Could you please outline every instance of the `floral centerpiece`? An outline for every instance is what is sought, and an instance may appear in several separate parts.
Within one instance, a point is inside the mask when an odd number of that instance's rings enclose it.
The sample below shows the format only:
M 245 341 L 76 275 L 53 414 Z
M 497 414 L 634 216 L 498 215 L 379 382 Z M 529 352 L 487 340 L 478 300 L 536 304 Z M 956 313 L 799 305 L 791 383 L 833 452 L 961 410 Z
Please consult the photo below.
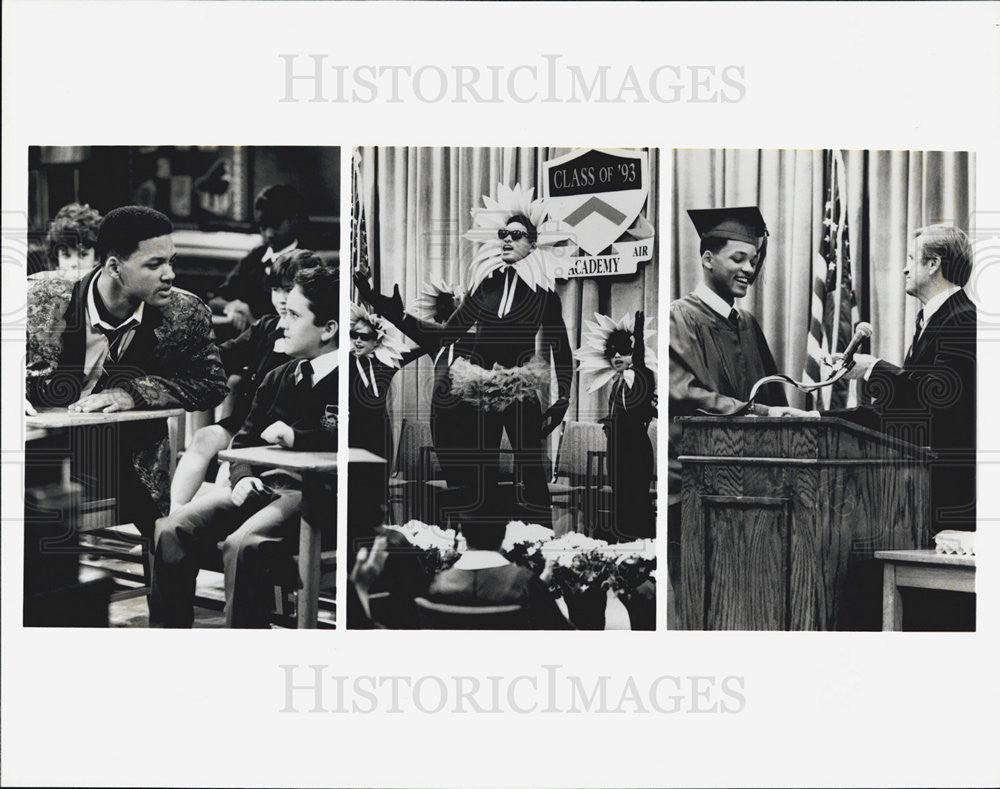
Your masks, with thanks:
M 607 582 L 607 587 L 617 594 L 628 613 L 633 630 L 652 630 L 655 626 L 655 574 L 656 560 L 654 539 L 642 539 L 629 543 L 623 543 L 611 546 L 606 551 L 612 566 Z
M 607 599 L 606 585 L 613 568 L 613 561 L 607 553 L 608 542 L 591 538 L 582 534 L 571 532 L 545 543 L 541 548 L 541 552 L 547 563 L 551 563 L 551 577 L 550 586 L 554 593 L 563 597 L 568 608 L 571 622 L 579 629 L 603 629 L 605 624 L 605 611 Z
M 427 570 L 432 574 L 450 568 L 466 549 L 464 538 L 453 529 L 444 529 L 415 520 L 412 520 L 403 525 L 388 525 L 384 527 L 400 532 L 412 545 L 424 552 L 424 563 Z
M 545 568 L 546 560 L 541 551 L 542 545 L 552 540 L 554 533 L 552 529 L 536 524 L 526 524 L 521 521 L 513 521 L 507 524 L 504 541 L 501 547 L 501 552 L 508 561 L 531 570 L 540 576 Z

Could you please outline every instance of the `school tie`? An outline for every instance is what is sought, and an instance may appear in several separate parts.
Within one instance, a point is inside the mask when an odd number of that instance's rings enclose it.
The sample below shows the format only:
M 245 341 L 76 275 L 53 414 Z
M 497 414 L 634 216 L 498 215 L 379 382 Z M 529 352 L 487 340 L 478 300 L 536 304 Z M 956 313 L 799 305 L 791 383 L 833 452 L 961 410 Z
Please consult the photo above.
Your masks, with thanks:
M 923 328 L 924 321 L 923 314 L 923 309 L 921 309 L 917 315 L 914 334 L 909 348 L 904 359 L 904 366 L 910 361 L 912 357 Z
M 735 328 L 739 328 L 739 313 L 734 307 L 730 312 L 728 318 L 729 323 Z
M 296 373 L 296 385 L 307 390 L 312 388 L 314 371 L 312 366 L 309 360 L 302 360 L 299 364 Z

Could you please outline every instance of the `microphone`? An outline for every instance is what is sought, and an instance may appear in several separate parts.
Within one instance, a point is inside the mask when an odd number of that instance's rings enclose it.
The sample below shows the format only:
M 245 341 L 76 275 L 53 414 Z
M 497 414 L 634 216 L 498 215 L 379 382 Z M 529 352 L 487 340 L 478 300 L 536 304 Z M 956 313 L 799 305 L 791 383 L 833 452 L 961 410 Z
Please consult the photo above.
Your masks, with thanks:
M 853 336 L 847 347 L 845 348 L 841 362 L 841 367 L 845 367 L 850 366 L 853 362 L 853 356 L 862 342 L 870 337 L 874 330 L 869 322 L 859 322 L 856 328 Z

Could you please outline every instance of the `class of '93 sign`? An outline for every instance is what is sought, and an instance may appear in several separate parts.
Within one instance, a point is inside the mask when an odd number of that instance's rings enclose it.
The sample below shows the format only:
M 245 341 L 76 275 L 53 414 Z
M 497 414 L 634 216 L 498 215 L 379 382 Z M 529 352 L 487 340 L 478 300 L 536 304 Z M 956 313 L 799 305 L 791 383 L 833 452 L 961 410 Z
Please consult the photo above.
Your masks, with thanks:
M 649 191 L 648 159 L 645 151 L 612 149 L 580 149 L 544 163 L 544 195 L 547 199 L 548 219 L 567 232 L 576 252 L 567 256 L 565 268 L 555 273 L 558 278 L 570 278 L 635 274 L 639 263 L 649 261 L 652 256 L 654 229 L 642 213 Z

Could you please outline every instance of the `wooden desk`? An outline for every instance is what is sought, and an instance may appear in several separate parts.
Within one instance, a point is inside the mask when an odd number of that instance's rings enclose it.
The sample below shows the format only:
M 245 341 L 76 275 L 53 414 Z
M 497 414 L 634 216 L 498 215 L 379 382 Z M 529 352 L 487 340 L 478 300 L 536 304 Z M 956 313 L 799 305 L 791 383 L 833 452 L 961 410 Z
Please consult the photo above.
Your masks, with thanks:
M 295 471 L 302 475 L 303 484 L 303 499 L 307 496 L 324 475 L 336 475 L 338 466 L 336 452 L 301 452 L 272 446 L 223 450 L 219 455 L 220 461 L 240 462 L 263 467 Z M 321 528 L 307 517 L 307 508 L 303 505 L 300 529 L 298 566 L 302 588 L 297 607 L 297 625 L 299 629 L 317 628 L 320 576 L 321 540 Z M 331 516 L 336 519 L 336 512 Z
M 902 599 L 898 587 L 910 587 L 975 593 L 975 556 L 968 556 L 937 553 L 934 549 L 917 550 L 895 550 L 875 551 L 874 558 L 884 561 L 883 580 L 883 631 L 897 631 L 902 629 Z
M 32 441 L 44 437 L 52 431 L 85 426 L 95 426 L 163 419 L 167 420 L 170 433 L 170 473 L 172 477 L 176 466 L 178 451 L 184 442 L 185 419 L 186 411 L 180 408 L 149 410 L 133 410 L 108 413 L 100 412 L 70 412 L 66 407 L 39 408 L 36 416 L 25 416 L 25 440 Z

